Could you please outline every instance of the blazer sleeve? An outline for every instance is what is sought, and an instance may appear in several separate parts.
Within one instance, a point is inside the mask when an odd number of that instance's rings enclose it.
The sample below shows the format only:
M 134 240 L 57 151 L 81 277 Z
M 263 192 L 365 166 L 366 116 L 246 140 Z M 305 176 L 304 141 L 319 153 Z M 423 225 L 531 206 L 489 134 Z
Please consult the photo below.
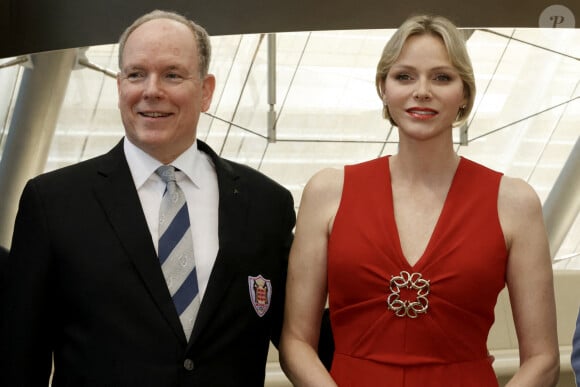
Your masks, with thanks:
M 53 269 L 51 265 L 50 245 L 48 239 L 49 234 L 43 214 L 44 210 L 37 190 L 33 182 L 28 182 L 21 197 L 15 224 L 10 257 L 4 269 L 4 280 L 0 301 L 0 341 L 1 345 L 0 358 L 0 386 L 19 385 L 47 385 L 52 368 L 52 324 L 57 318 L 57 307 L 53 303 L 55 289 L 51 286 L 53 275 Z
M 285 215 L 284 216 L 282 224 L 282 242 L 280 248 L 280 259 L 282 263 L 281 266 L 283 283 L 286 283 L 288 259 L 290 250 L 293 240 L 294 235 L 293 232 L 296 220 L 296 216 L 293 198 L 290 192 L 286 190 L 286 199 L 284 202 L 284 207 L 280 213 Z M 283 292 L 282 301 L 275 310 L 274 322 L 271 326 L 271 340 L 275 347 L 278 348 L 280 339 L 283 322 L 285 291 L 285 285 L 282 289 Z
M 580 387 L 580 310 L 577 319 L 576 327 L 573 339 L 573 345 L 571 359 L 572 368 L 573 368 L 576 380 L 576 386 Z

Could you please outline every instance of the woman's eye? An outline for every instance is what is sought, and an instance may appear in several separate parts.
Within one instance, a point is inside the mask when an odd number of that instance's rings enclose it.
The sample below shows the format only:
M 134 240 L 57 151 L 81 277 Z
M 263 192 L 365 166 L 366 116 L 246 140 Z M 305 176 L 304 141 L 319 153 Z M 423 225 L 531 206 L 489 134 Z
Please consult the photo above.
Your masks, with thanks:
M 447 82 L 451 80 L 451 77 L 445 74 L 440 74 L 435 77 L 436 82 L 437 81 L 443 82 Z
M 409 74 L 405 74 L 403 73 L 401 74 L 397 74 L 395 77 L 395 79 L 400 80 L 411 80 L 412 78 Z

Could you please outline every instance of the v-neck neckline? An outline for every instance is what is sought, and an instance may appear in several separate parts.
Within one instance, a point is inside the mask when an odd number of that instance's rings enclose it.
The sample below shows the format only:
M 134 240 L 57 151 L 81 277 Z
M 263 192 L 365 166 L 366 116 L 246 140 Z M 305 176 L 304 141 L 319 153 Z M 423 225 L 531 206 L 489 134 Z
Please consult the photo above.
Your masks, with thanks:
M 460 156 L 459 161 L 447 193 L 444 200 L 442 208 L 438 216 L 437 220 L 425 247 L 418 260 L 413 264 L 410 263 L 403 251 L 398 226 L 395 217 L 395 211 L 394 198 L 392 184 L 392 177 L 390 169 L 390 157 L 388 158 L 387 167 L 388 180 L 387 193 L 388 191 L 389 221 L 392 225 L 391 229 L 395 231 L 395 238 L 396 248 L 400 257 L 401 262 L 404 267 L 413 271 L 417 271 L 417 269 L 425 265 L 426 258 L 431 251 L 442 226 L 443 221 L 450 210 L 449 207 L 450 198 L 452 197 L 455 190 L 456 182 L 459 172 L 463 168 L 464 158 Z

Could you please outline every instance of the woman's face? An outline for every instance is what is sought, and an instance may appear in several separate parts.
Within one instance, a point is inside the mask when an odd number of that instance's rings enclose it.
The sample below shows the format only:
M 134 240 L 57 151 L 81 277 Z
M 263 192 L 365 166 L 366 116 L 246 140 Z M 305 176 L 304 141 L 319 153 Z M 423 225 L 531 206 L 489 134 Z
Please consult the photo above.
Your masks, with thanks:
M 456 119 L 459 108 L 467 103 L 467 99 L 464 94 L 463 82 L 459 74 L 450 61 L 444 43 L 440 37 L 428 34 L 411 36 L 407 39 L 399 56 L 385 78 L 384 87 L 383 101 L 388 107 L 390 116 L 397 124 L 401 135 L 408 136 L 418 139 L 427 139 L 451 129 L 453 123 Z

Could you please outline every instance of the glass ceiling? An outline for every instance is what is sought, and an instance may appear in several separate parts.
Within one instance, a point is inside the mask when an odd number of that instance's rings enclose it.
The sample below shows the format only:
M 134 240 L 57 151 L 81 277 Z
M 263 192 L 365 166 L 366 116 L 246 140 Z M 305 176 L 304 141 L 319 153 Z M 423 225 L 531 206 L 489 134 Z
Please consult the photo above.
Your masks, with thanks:
M 205 141 L 224 157 L 246 164 L 260 170 L 290 189 L 298 208 L 303 187 L 310 176 L 323 167 L 337 167 L 397 152 L 397 130 L 381 117 L 382 104 L 374 89 L 375 67 L 383 47 L 394 30 L 359 30 L 286 33 L 276 34 L 276 140 L 268 140 L 268 46 L 266 35 L 234 35 L 212 37 L 213 55 L 210 71 L 218 78 L 211 110 L 201 118 L 197 137 Z M 544 202 L 580 134 L 580 29 L 477 29 L 469 36 L 468 45 L 476 76 L 477 94 L 474 110 L 468 122 L 467 138 L 461 139 L 457 128 L 455 138 L 458 153 L 509 175 L 529 181 Z M 124 135 L 117 107 L 116 80 L 104 73 L 80 65 L 72 73 L 46 167 L 47 171 L 107 152 Z M 3 149 L 23 67 L 13 66 L 0 69 L 0 153 Z M 576 219 L 557 253 L 554 267 L 561 269 L 580 269 L 580 215 Z M 117 72 L 117 44 L 89 47 L 84 54 L 92 64 Z

